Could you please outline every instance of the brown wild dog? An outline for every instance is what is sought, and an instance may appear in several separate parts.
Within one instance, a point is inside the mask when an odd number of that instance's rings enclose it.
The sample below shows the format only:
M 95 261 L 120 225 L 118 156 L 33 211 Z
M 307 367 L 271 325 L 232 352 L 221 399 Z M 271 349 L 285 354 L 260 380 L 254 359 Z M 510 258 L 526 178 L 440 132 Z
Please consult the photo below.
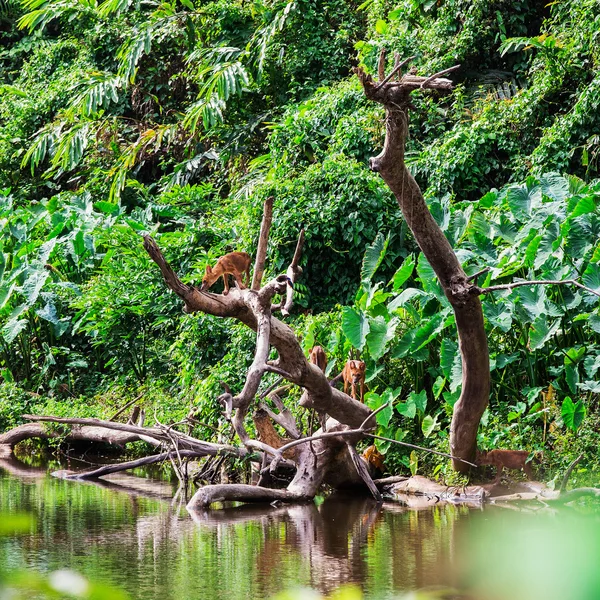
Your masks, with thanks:
M 351 397 L 356 400 L 356 389 L 357 385 L 360 385 L 360 402 L 364 402 L 365 372 L 366 366 L 364 362 L 360 360 L 348 360 L 342 372 L 342 375 L 344 383 L 344 393 L 348 394 L 348 387 L 351 386 Z
M 511 450 L 502 450 L 498 449 L 487 452 L 481 452 L 478 450 L 476 454 L 476 463 L 481 466 L 485 465 L 489 465 L 497 467 L 497 474 L 494 483 L 499 483 L 504 468 L 511 469 L 522 469 L 529 480 L 533 479 L 533 472 L 530 464 L 527 460 L 529 456 L 529 451 Z
M 377 449 L 375 445 L 371 445 L 365 449 L 362 455 L 366 461 L 376 469 L 382 473 L 385 471 L 384 461 L 384 457 Z
M 312 348 L 309 352 L 309 362 L 317 366 L 325 373 L 327 365 L 327 358 L 325 352 L 322 347 L 317 345 Z
M 241 275 L 245 272 L 246 278 L 246 285 L 248 285 L 250 280 L 250 274 L 249 274 L 251 258 L 249 254 L 245 252 L 231 252 L 218 259 L 214 269 L 207 265 L 206 272 L 201 284 L 200 291 L 207 291 L 222 275 L 224 282 L 224 290 L 223 295 L 227 295 L 229 291 L 229 275 L 233 275 L 237 284 L 242 289 L 246 287 L 243 283 Z

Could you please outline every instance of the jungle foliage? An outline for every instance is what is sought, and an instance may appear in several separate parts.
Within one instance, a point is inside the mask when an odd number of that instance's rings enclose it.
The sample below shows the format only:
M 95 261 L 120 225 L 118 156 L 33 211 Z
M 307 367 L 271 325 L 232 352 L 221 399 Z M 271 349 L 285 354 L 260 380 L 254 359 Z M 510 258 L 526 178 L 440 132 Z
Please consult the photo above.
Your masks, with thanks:
M 293 321 L 307 351 L 316 342 L 328 349 L 332 375 L 338 373 L 351 349 L 360 350 L 368 363 L 369 405 L 391 401 L 391 408 L 379 414 L 380 434 L 445 447 L 452 405 L 459 394 L 461 368 L 451 310 L 402 221 L 394 198 L 366 161 L 380 148 L 384 134 L 382 112 L 367 103 L 350 69 L 359 62 L 373 70 L 380 47 L 414 56 L 416 72 L 431 73 L 461 63 L 453 93 L 415 95 L 407 157 L 436 217 L 469 273 L 491 268 L 479 281 L 480 287 L 522 279 L 575 279 L 600 292 L 598 134 L 600 6 L 593 0 L 551 3 L 499 0 L 368 0 L 362 4 L 337 0 L 124 2 L 120 0 L 7 0 L 0 9 L 0 429 L 14 425 L 24 411 L 107 415 L 137 394 L 165 420 L 183 418 L 193 404 L 202 417 L 199 434 L 209 439 L 219 425 L 218 381 L 239 388 L 252 355 L 253 335 L 241 327 L 209 316 L 182 315 L 179 302 L 168 294 L 141 247 L 139 232 L 152 232 L 185 282 L 199 282 L 206 266 L 228 250 L 254 251 L 264 198 L 276 197 L 268 275 L 279 273 L 290 261 L 300 227 L 307 235 Z M 571 286 L 535 286 L 494 293 L 484 299 L 493 381 L 491 402 L 481 430 L 480 446 L 542 449 L 551 471 L 582 449 L 592 465 L 596 457 L 600 355 L 598 297 Z M 417 457 L 382 442 L 389 469 L 420 469 Z

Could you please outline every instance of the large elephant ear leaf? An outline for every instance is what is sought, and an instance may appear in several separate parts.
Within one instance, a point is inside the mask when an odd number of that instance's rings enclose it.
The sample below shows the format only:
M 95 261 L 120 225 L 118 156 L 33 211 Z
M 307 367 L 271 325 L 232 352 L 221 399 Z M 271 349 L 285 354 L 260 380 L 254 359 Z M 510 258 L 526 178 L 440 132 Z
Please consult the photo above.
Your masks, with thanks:
M 384 237 L 382 233 L 378 233 L 373 243 L 367 249 L 364 256 L 361 271 L 361 279 L 363 282 L 370 281 L 383 260 L 385 256 L 390 239 L 390 236 Z
M 367 336 L 370 330 L 369 321 L 363 313 L 359 313 L 351 307 L 343 307 L 342 324 L 342 330 L 354 348 L 356 348 L 361 351 L 363 350 Z

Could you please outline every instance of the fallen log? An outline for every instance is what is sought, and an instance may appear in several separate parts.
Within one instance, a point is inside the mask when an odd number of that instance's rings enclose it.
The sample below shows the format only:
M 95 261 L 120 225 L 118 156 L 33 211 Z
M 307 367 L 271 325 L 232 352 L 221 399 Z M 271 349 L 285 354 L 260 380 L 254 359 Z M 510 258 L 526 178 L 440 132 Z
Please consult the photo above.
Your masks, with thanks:
M 140 436 L 132 432 L 111 430 L 102 427 L 92 426 L 73 427 L 70 431 L 63 433 L 49 428 L 41 423 L 28 423 L 16 427 L 0 435 L 0 457 L 6 458 L 11 456 L 15 447 L 19 442 L 29 439 L 56 439 L 61 438 L 67 441 L 86 441 L 96 443 L 110 444 L 122 448 L 128 443 L 140 440 Z

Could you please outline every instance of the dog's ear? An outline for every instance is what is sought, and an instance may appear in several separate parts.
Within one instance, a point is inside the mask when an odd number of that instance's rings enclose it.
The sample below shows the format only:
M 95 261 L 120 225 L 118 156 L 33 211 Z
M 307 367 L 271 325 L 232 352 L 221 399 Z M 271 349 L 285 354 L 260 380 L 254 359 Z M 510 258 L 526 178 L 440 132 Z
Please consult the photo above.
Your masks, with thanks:
M 212 271 L 212 269 L 210 265 L 207 265 L 206 268 L 206 274 L 210 274 Z

